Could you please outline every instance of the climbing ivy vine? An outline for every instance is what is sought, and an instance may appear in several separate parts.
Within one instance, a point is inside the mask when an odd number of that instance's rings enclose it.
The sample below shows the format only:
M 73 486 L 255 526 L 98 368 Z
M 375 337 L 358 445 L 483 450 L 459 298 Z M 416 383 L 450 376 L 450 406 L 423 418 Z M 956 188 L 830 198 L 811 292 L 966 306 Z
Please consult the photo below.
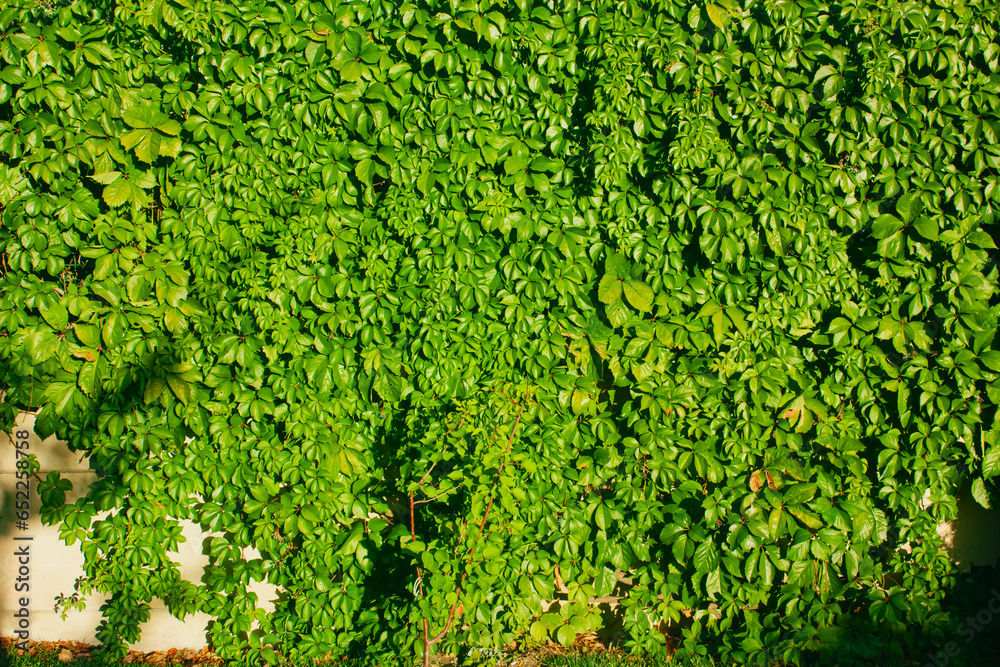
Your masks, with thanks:
M 934 527 L 954 517 L 963 482 L 982 506 L 998 497 L 997 203 L 1000 199 L 1000 19 L 996 2 L 929 1 L 421 0 L 316 1 L 59 0 L 0 9 L 0 364 L 5 428 L 23 411 L 37 412 L 37 434 L 56 435 L 89 460 L 99 478 L 79 500 L 66 503 L 71 484 L 53 471 L 40 486 L 44 519 L 82 547 L 86 569 L 75 593 L 108 593 L 98 637 L 113 655 L 138 638 L 154 597 L 176 615 L 210 614 L 208 638 L 221 656 L 247 662 L 354 652 L 409 661 L 455 650 L 553 639 L 566 644 L 606 622 L 590 600 L 618 595 L 630 649 L 706 653 L 762 665 L 777 640 L 789 661 L 809 652 L 911 654 L 951 631 L 943 597 L 956 576 Z M 203 580 L 184 581 L 173 559 L 185 519 L 211 531 Z M 256 580 L 278 587 L 276 609 L 265 614 L 247 587 Z

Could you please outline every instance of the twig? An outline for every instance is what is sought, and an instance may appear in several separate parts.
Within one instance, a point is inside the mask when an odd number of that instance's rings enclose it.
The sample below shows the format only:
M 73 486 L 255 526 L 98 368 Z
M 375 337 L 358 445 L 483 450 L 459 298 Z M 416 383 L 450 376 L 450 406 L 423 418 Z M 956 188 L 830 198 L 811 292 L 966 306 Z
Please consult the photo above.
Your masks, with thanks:
M 454 488 L 448 489 L 437 495 L 432 497 L 421 500 L 414 501 L 413 505 L 428 503 L 433 501 L 453 491 L 457 490 L 458 487 L 452 487 Z
M 437 461 L 435 461 L 423 476 L 417 483 L 419 485 L 423 483 L 433 470 L 436 465 Z M 411 499 L 412 497 L 412 491 L 411 493 Z

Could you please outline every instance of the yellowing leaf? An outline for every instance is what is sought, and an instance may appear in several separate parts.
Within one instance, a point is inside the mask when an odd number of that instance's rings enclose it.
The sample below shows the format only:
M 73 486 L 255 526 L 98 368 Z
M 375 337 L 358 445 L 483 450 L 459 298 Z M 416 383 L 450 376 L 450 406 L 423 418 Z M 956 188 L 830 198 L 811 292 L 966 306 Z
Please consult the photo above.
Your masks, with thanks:
M 720 6 L 713 4 L 707 4 L 706 7 L 707 12 L 710 19 L 720 30 L 726 28 L 729 24 L 730 20 L 730 16 L 728 12 Z
M 580 414 L 587 410 L 593 400 L 593 395 L 589 392 L 582 391 L 578 389 L 573 391 L 571 403 L 574 413 Z
M 73 357 L 83 359 L 89 362 L 97 361 L 98 356 L 96 350 L 80 347 L 71 352 Z

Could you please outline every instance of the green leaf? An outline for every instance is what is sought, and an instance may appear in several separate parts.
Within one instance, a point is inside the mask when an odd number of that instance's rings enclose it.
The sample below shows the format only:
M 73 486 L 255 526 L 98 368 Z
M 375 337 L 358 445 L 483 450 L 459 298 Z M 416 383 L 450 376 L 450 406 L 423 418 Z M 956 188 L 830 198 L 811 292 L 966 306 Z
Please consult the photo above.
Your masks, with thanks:
M 904 194 L 897 200 L 896 209 L 901 219 L 905 222 L 911 222 L 919 216 L 922 210 L 921 193 L 911 191 Z
M 819 517 L 801 506 L 788 506 L 786 509 L 808 527 L 814 530 L 818 530 L 822 528 L 824 524 Z
M 161 136 L 157 133 L 150 130 L 134 148 L 134 153 L 138 159 L 149 164 L 154 163 L 159 157 L 161 141 Z
M 979 358 L 983 365 L 990 370 L 996 372 L 1000 372 L 1000 351 L 992 350 L 985 350 L 979 353 Z
M 102 335 L 105 349 L 112 349 L 121 344 L 124 338 L 124 334 L 127 324 L 125 316 L 120 313 L 111 313 L 105 320 L 102 330 Z
M 126 150 L 130 150 L 141 143 L 150 134 L 149 130 L 139 129 L 137 130 L 132 130 L 120 139 L 122 145 Z
M 66 309 L 59 301 L 47 296 L 45 305 L 40 308 L 40 313 L 47 323 L 60 333 L 67 327 L 68 321 L 68 314 Z
M 26 337 L 25 342 L 25 349 L 34 363 L 39 364 L 47 360 L 58 350 L 60 341 L 56 335 L 49 329 L 45 329 L 34 332 Z
M 130 107 L 123 112 L 122 118 L 130 127 L 143 129 L 152 127 L 153 112 L 149 106 L 145 104 L 139 104 Z
M 922 217 L 914 221 L 912 225 L 914 230 L 922 237 L 929 241 L 934 241 L 938 240 L 938 225 L 936 221 L 930 218 Z
M 355 173 L 361 182 L 366 185 L 370 185 L 372 182 L 372 176 L 374 165 L 373 161 L 369 157 L 358 162 L 355 167 Z
M 102 280 L 106 279 L 117 265 L 117 259 L 116 255 L 110 254 L 105 254 L 95 260 L 95 267 L 92 275 L 95 280 Z
M 322 516 L 319 510 L 312 504 L 307 504 L 302 506 L 300 512 L 303 517 L 314 523 L 318 523 L 322 520 Z
M 878 253 L 885 257 L 897 257 L 901 254 L 903 235 L 900 231 L 880 240 L 877 247 Z
M 982 470 L 984 479 L 989 479 L 1000 473 L 1000 444 L 993 444 L 983 457 Z
M 519 172 L 525 171 L 529 160 L 527 156 L 520 154 L 514 154 L 504 161 L 504 165 L 505 173 L 508 175 Z
M 623 289 L 626 300 L 634 307 L 643 312 L 651 312 L 654 301 L 654 294 L 652 290 L 648 285 L 641 281 L 635 280 L 629 280 L 624 283 Z
M 195 394 L 193 386 L 176 374 L 172 373 L 167 373 L 165 377 L 166 382 L 171 391 L 181 403 L 186 405 L 193 400 Z
M 402 382 L 401 378 L 391 375 L 383 369 L 381 367 L 377 372 L 372 386 L 382 399 L 390 403 L 397 403 L 400 399 L 402 387 Z
M 110 206 L 117 207 L 129 201 L 132 196 L 132 185 L 125 179 L 117 179 L 103 189 L 103 200 Z
M 884 239 L 892 236 L 903 229 L 903 222 L 891 215 L 886 214 L 879 216 L 873 225 L 872 234 L 876 239 Z
M 607 317 L 612 326 L 618 328 L 624 326 L 631 314 L 628 308 L 622 300 L 616 300 L 609 305 L 606 310 Z
M 695 317 L 695 319 L 700 319 L 704 317 L 711 317 L 721 312 L 721 306 L 715 302 L 710 302 L 702 305 L 698 313 Z
M 44 393 L 43 400 L 52 404 L 56 413 L 61 416 L 67 416 L 73 406 L 72 400 L 77 389 L 76 382 L 53 382 L 48 387 Z
M 342 79 L 346 82 L 355 82 L 360 79 L 364 70 L 364 66 L 357 62 L 353 61 L 348 61 L 340 71 Z
M 74 323 L 73 328 L 77 337 L 84 346 L 91 348 L 96 348 L 100 346 L 101 338 L 100 329 L 92 325 L 80 323 Z
M 748 329 L 745 319 L 739 308 L 733 306 L 726 309 L 726 314 L 742 335 L 747 335 Z
M 112 183 L 119 179 L 122 174 L 120 171 L 109 171 L 101 173 L 95 174 L 91 176 L 92 179 L 100 183 L 107 185 Z
M 971 489 L 973 497 L 979 505 L 987 509 L 991 508 L 989 494 L 983 481 L 980 477 L 973 480 Z
M 572 408 L 575 414 L 582 414 L 593 401 L 593 395 L 589 392 L 577 389 L 573 391 L 571 400 Z
M 601 280 L 598 287 L 598 296 L 601 302 L 608 304 L 612 303 L 620 298 L 623 290 L 622 281 L 612 274 L 606 274 Z
M 310 41 L 306 46 L 305 53 L 307 62 L 311 65 L 316 66 L 325 53 L 326 47 L 324 43 Z
M 818 487 L 816 483 L 804 483 L 791 485 L 784 490 L 782 496 L 785 503 L 790 504 L 801 504 L 809 501 L 814 497 Z
M 576 632 L 568 625 L 561 625 L 556 632 L 556 640 L 565 647 L 569 647 L 574 643 L 576 636 Z
M 159 398 L 162 394 L 165 387 L 165 381 L 161 378 L 152 378 L 147 384 L 144 391 L 143 398 L 144 403 L 148 405 Z
M 171 119 L 163 122 L 156 125 L 156 129 L 165 134 L 173 136 L 178 136 L 182 127 L 179 122 Z
M 78 375 L 78 386 L 89 396 L 94 396 L 97 391 L 99 377 L 97 372 L 98 366 L 97 362 L 84 363 Z
M 968 243 L 977 247 L 987 249 L 997 249 L 997 246 L 990 235 L 983 231 L 973 231 L 968 234 L 967 239 Z
M 766 238 L 768 245 L 774 253 L 776 255 L 780 257 L 786 255 L 786 247 L 784 238 L 778 229 L 770 229 L 766 231 Z
M 705 541 L 700 544 L 696 550 L 694 556 L 694 565 L 696 570 L 701 573 L 706 573 L 718 567 L 719 565 L 719 555 L 714 543 L 710 541 Z

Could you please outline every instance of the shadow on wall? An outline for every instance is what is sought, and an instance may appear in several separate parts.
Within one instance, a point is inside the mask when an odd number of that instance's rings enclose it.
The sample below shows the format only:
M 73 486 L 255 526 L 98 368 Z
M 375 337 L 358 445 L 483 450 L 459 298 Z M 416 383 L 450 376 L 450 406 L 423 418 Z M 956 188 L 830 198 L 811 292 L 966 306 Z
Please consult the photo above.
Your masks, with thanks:
M 976 502 L 971 493 L 971 481 L 967 481 L 957 496 L 958 515 L 956 520 L 945 525 L 940 532 L 945 542 L 950 557 L 963 572 L 967 572 L 973 567 L 996 567 L 1000 558 L 1000 510 L 984 508 Z

